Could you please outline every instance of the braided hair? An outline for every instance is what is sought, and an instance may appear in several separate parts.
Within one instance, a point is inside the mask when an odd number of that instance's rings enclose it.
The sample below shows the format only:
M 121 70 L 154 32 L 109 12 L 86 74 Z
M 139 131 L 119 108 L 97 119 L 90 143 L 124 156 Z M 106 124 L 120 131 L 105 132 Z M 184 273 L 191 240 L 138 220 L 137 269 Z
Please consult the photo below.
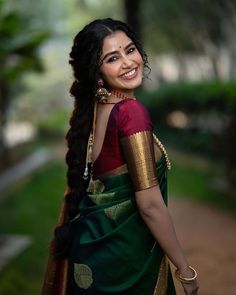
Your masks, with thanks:
M 74 108 L 70 120 L 70 127 L 66 137 L 68 148 L 66 156 L 66 162 L 68 167 L 67 174 L 67 182 L 69 190 L 65 195 L 67 222 L 55 229 L 54 246 L 54 256 L 57 258 L 65 258 L 68 254 L 71 239 L 70 230 L 70 224 L 69 220 L 73 219 L 79 212 L 79 204 L 82 198 L 86 195 L 86 191 L 88 183 L 83 177 L 86 163 L 86 156 L 88 139 L 92 128 L 94 103 L 95 92 L 98 86 L 98 81 L 101 76 L 100 73 L 101 57 L 104 38 L 109 35 L 118 30 L 123 31 L 134 43 L 141 55 L 144 63 L 144 67 L 149 69 L 148 64 L 147 57 L 140 44 L 135 33 L 130 29 L 128 25 L 120 21 L 114 20 L 110 18 L 98 19 L 88 24 L 75 36 L 70 56 L 69 62 L 72 67 L 74 78 L 70 91 L 71 94 L 74 98 Z

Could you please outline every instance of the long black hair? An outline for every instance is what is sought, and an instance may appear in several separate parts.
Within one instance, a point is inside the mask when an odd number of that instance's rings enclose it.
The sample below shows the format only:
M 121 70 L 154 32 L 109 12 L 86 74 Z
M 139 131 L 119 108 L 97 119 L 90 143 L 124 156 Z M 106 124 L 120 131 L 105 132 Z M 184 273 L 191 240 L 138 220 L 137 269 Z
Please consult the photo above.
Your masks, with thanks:
M 68 250 L 70 243 L 70 220 L 74 218 L 79 212 L 78 205 L 82 198 L 86 195 L 87 183 L 83 178 L 86 162 L 87 143 L 92 127 L 93 115 L 94 99 L 98 81 L 100 77 L 100 60 L 104 38 L 109 35 L 118 30 L 123 31 L 134 43 L 141 55 L 144 63 L 144 67 L 149 69 L 148 64 L 147 57 L 135 33 L 126 23 L 108 18 L 105 19 L 98 19 L 88 24 L 75 36 L 74 41 L 70 55 L 69 63 L 71 64 L 74 76 L 74 80 L 71 87 L 70 92 L 74 99 L 74 109 L 70 121 L 70 127 L 66 137 L 68 148 L 66 156 L 66 162 L 68 167 L 67 174 L 68 193 L 65 195 L 67 222 L 61 226 L 56 228 L 54 242 L 54 254 L 56 258 L 63 258 L 67 256 Z

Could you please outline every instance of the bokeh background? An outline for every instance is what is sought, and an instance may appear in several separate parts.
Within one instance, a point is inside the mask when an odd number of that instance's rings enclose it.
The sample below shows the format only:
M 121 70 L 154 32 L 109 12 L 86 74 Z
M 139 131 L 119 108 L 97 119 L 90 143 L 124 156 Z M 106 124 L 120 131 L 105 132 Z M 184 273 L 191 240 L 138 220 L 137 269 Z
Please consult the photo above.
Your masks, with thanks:
M 46 264 L 48 247 L 56 221 L 66 185 L 66 167 L 64 161 L 66 146 L 64 138 L 74 100 L 69 95 L 69 88 L 73 77 L 67 61 L 74 36 L 85 24 L 96 18 L 111 17 L 127 21 L 138 33 L 149 57 L 151 72 L 135 95 L 149 108 L 155 127 L 156 133 L 166 147 L 172 162 L 172 169 L 169 174 L 170 208 L 179 238 L 190 261 L 199 271 L 200 295 L 236 295 L 236 283 L 234 275 L 236 264 L 235 246 L 236 206 L 236 6 L 236 0 L 195 1 L 183 0 L 112 0 L 42 0 L 38 1 L 24 0 L 0 0 L 0 273 L 0 295 L 22 294 L 27 295 L 39 294 Z M 177 282 L 178 294 L 183 293 Z

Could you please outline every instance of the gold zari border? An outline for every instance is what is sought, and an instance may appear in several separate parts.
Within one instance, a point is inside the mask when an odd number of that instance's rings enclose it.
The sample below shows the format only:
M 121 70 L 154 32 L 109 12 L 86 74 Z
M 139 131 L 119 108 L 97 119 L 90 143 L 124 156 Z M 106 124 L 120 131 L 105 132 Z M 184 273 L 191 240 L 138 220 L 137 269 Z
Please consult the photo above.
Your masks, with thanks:
M 101 175 L 99 175 L 95 178 L 92 180 L 96 180 L 104 177 L 115 176 L 123 174 L 127 172 L 128 172 L 127 165 L 125 164 L 122 165 L 114 169 L 110 170 L 107 172 Z
M 54 241 L 53 239 L 50 245 L 50 251 L 47 265 L 44 277 L 44 280 L 41 292 L 41 295 L 68 295 L 70 294 L 68 280 L 68 270 L 69 266 L 68 263 L 68 259 L 58 260 L 55 259 L 53 254 L 54 250 Z M 67 188 L 64 194 L 64 198 L 63 201 L 59 215 L 56 227 L 60 226 L 68 220 L 68 217 L 66 213 L 66 206 L 65 197 L 70 189 Z
M 122 138 L 121 141 L 122 146 L 125 156 L 129 172 L 133 181 L 134 186 L 136 191 L 138 191 L 152 187 L 158 184 L 156 174 L 155 163 L 154 148 L 153 137 L 152 132 L 148 131 L 142 131 L 134 134 L 130 136 Z
M 167 291 L 167 287 L 168 271 L 168 264 L 166 256 L 164 256 L 161 262 L 160 268 L 158 276 L 156 285 L 154 291 L 153 295 L 166 295 Z

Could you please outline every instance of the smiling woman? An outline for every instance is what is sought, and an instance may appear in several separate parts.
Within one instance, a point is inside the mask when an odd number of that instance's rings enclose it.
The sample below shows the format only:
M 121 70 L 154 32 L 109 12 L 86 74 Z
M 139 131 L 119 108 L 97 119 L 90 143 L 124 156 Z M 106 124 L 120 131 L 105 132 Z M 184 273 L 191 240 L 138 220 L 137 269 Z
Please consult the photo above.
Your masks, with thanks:
M 105 81 L 108 89 L 117 90 L 125 93 L 129 96 L 133 96 L 133 90 L 140 86 L 142 82 L 143 68 L 143 62 L 142 57 L 135 45 L 129 37 L 122 31 L 114 31 L 110 36 L 105 37 L 103 45 L 101 61 L 102 61 L 101 68 L 101 74 Z
M 148 68 L 146 55 L 134 32 L 123 22 L 110 19 L 94 20 L 75 36 L 70 58 L 75 79 L 71 88 L 71 93 L 75 99 L 75 106 L 70 122 L 70 128 L 67 134 L 68 150 L 66 157 L 68 168 L 67 176 L 68 184 L 62 209 L 51 247 L 52 251 L 49 261 L 42 293 L 46 295 L 84 294 L 101 295 L 109 294 L 126 295 L 174 295 L 175 290 L 167 257 L 177 267 L 176 276 L 182 284 L 187 295 L 197 294 L 196 272 L 188 263 L 177 240 L 172 222 L 167 209 L 167 171 L 171 166 L 165 149 L 153 132 L 153 127 L 148 111 L 134 96 L 134 90 L 141 85 L 144 69 Z

